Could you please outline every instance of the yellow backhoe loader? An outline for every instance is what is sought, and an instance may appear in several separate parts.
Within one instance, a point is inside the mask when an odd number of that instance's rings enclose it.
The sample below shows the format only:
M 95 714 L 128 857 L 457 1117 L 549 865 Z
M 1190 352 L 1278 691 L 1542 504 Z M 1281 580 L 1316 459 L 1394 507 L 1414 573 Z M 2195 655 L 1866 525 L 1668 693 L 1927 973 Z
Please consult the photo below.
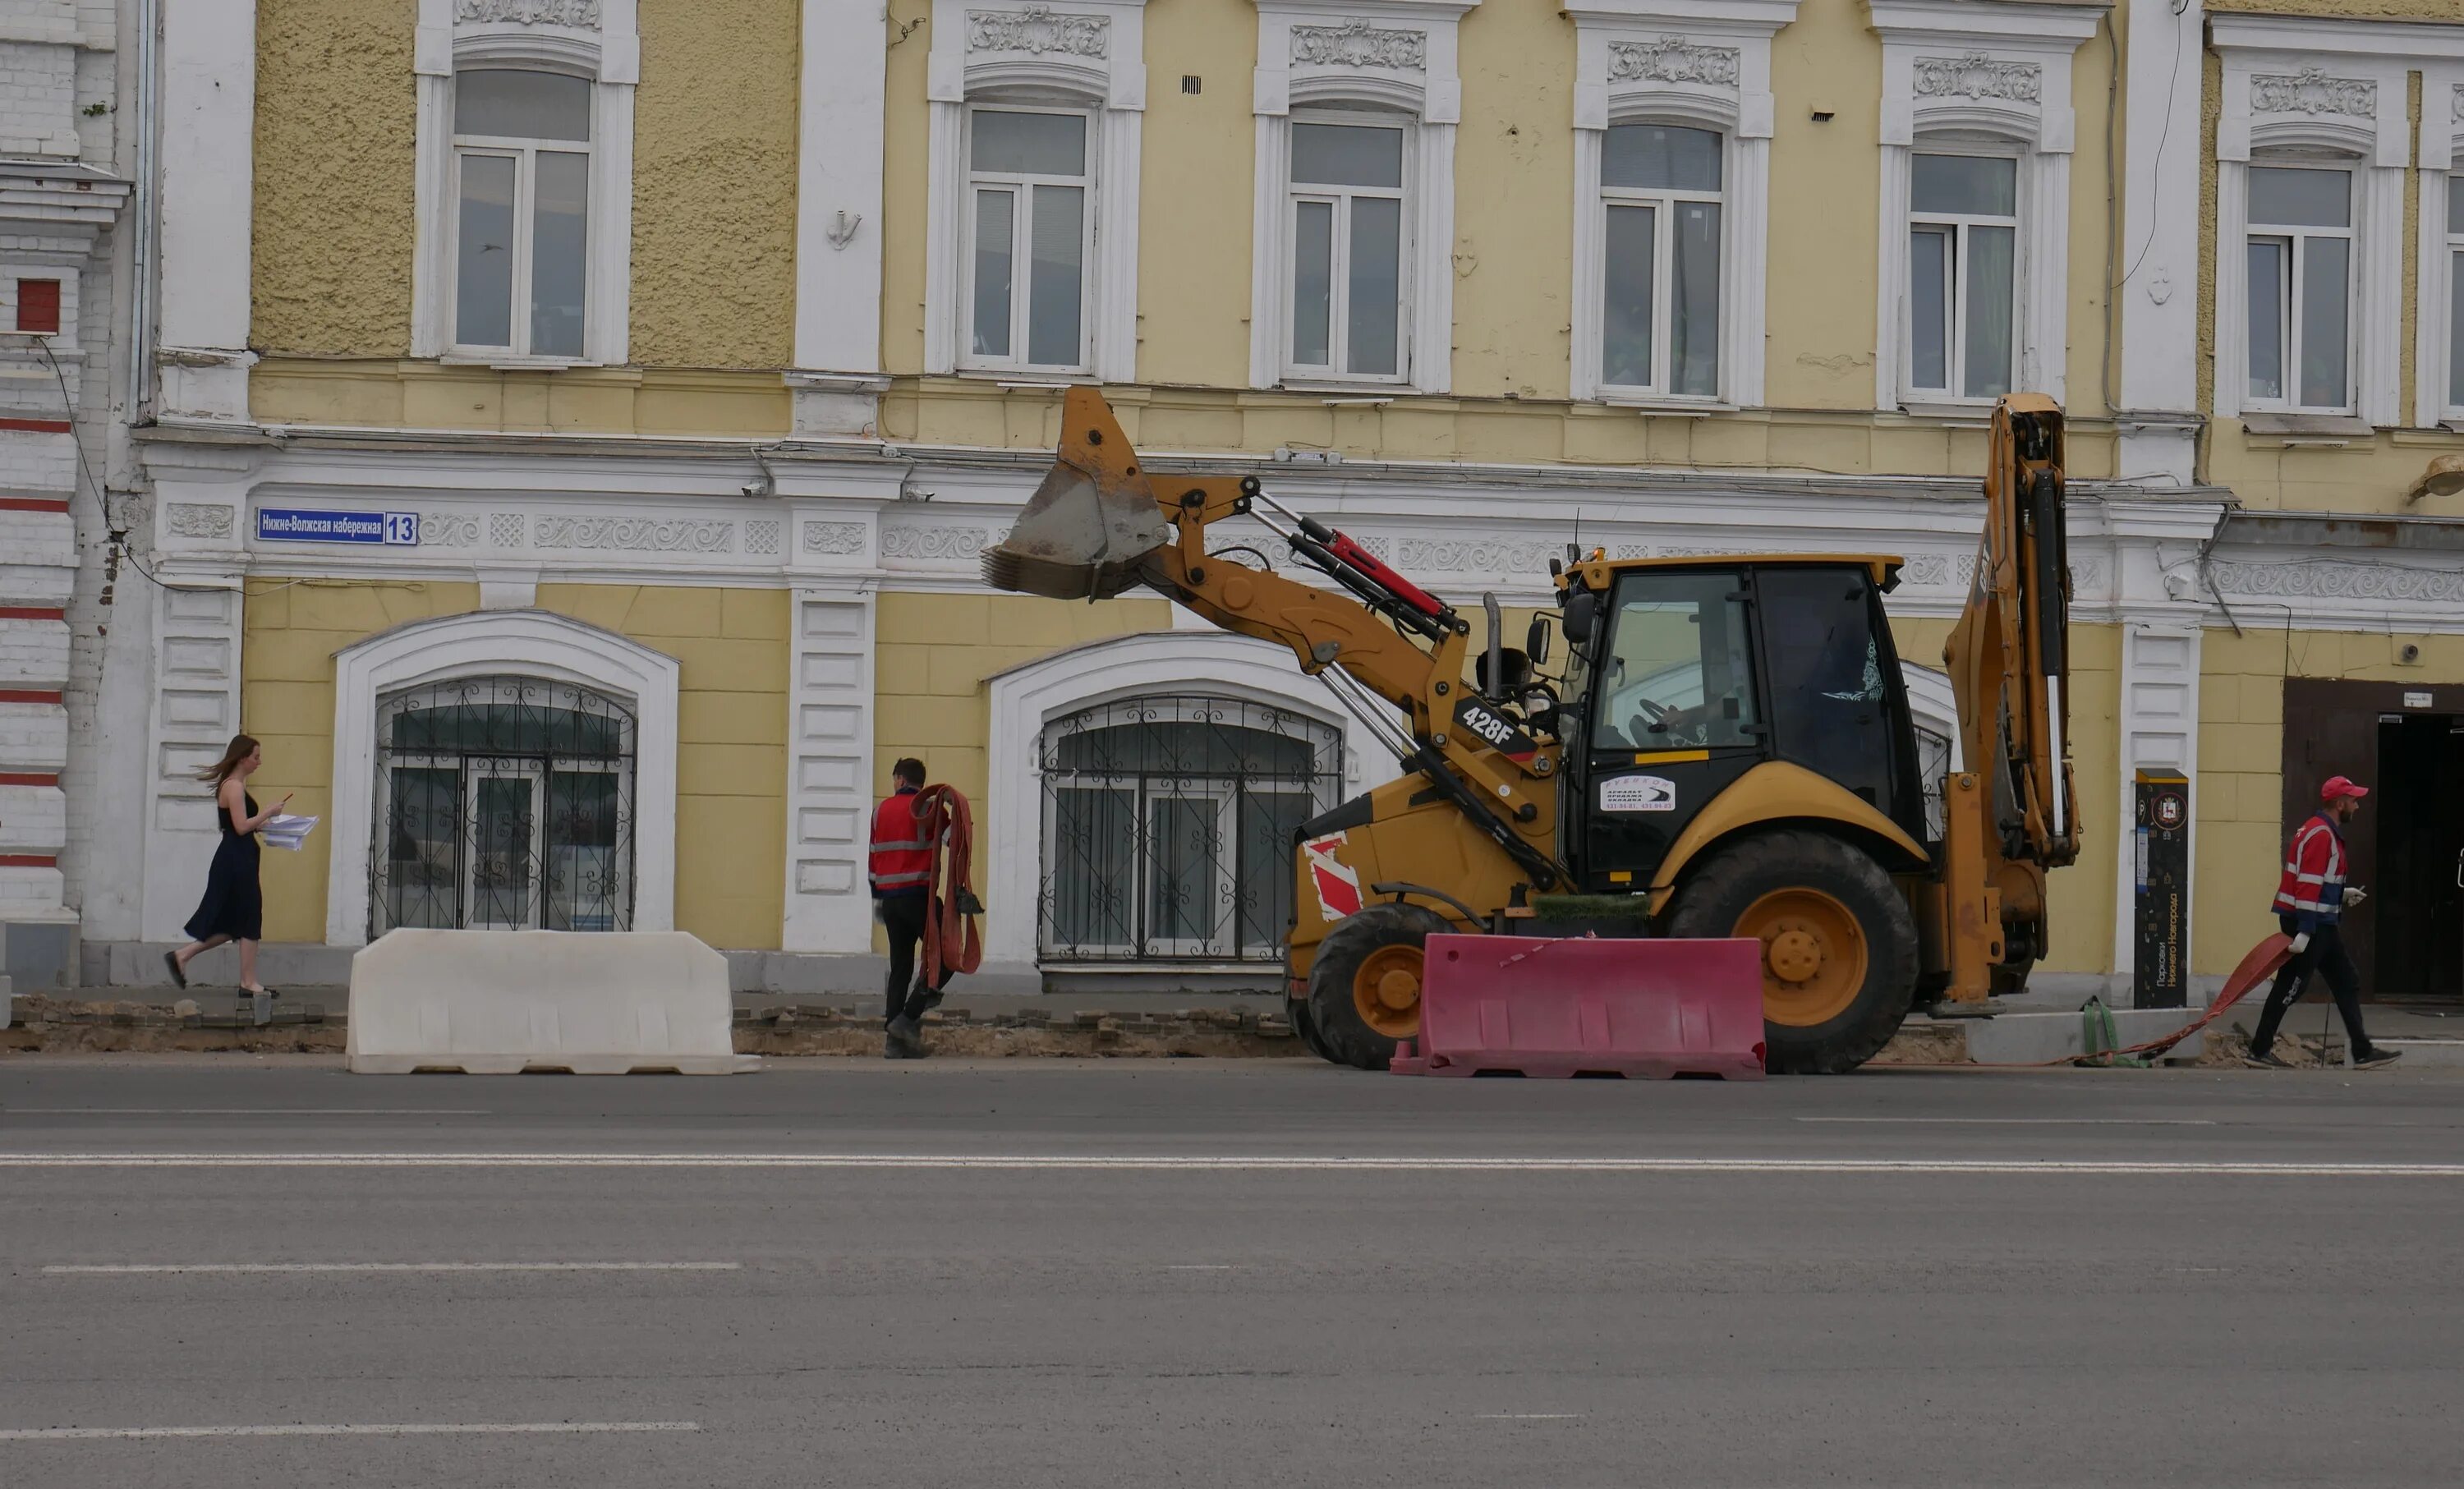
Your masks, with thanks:
M 1882 604 L 1903 561 L 1887 556 L 1814 554 L 1610 560 L 1597 551 L 1551 563 L 1565 662 L 1548 676 L 1551 616 L 1535 619 L 1523 649 L 1500 646 L 1495 600 L 1477 659 L 1468 620 L 1335 530 L 1283 506 L 1252 476 L 1147 471 L 1098 391 L 1067 394 L 1058 460 L 983 571 L 994 587 L 1063 599 L 1096 599 L 1148 586 L 1224 628 L 1288 646 L 1304 672 L 1326 681 L 1398 756 L 1400 777 L 1304 824 L 1293 846 L 1296 886 L 1286 969 L 1294 1025 L 1331 1062 L 1378 1069 L 1418 1028 L 1423 940 L 1432 932 L 1755 938 L 1762 943 L 1768 1067 L 1774 1072 L 1845 1072 L 1878 1053 L 1919 1001 L 1950 1012 L 1985 1010 L 1993 995 L 2018 989 L 2046 945 L 2045 872 L 2076 859 L 2078 833 L 2067 742 L 2063 417 L 2050 399 L 2012 394 L 1995 408 L 1974 583 L 1944 656 L 1957 695 L 1961 767 L 1943 779 L 1941 831 L 1931 831 L 1904 684 Z M 1240 515 L 1262 523 L 1329 582 L 1308 583 L 1267 568 L 1255 548 L 1209 547 L 1210 528 Z

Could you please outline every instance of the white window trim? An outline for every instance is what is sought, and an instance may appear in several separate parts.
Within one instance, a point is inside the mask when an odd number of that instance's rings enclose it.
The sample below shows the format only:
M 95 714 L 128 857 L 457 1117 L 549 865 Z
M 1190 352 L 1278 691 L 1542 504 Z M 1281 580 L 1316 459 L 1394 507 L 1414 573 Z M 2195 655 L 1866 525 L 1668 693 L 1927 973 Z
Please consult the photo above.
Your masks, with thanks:
M 1396 129 L 1401 136 L 1399 185 L 1393 188 L 1295 183 L 1289 179 L 1288 136 L 1282 170 L 1285 197 L 1285 232 L 1280 245 L 1276 321 L 1282 383 L 1309 385 L 1403 385 L 1409 382 L 1412 362 L 1411 315 L 1417 273 L 1413 193 L 1416 183 L 1418 132 L 1411 118 L 1397 114 L 1330 108 L 1293 109 L 1288 122 Z M 1348 349 L 1350 202 L 1363 198 L 1398 201 L 1397 370 L 1389 374 L 1345 371 Z M 1297 361 L 1295 318 L 1298 267 L 1297 207 L 1313 201 L 1331 207 L 1329 324 L 1330 365 L 1305 364 Z
M 1254 79 L 1255 146 L 1250 384 L 1389 391 L 1401 384 L 1433 395 L 1451 389 L 1455 135 L 1462 112 L 1457 57 L 1457 22 L 1481 0 L 1259 0 L 1259 61 Z M 1287 374 L 1293 194 L 1287 178 L 1292 111 L 1316 107 L 1358 109 L 1403 116 L 1407 124 L 1403 238 L 1406 246 L 1398 340 L 1404 373 L 1395 378 Z
M 2401 420 L 2403 200 L 2414 140 L 2409 118 L 2409 71 L 2426 58 L 2464 59 L 2464 41 L 2452 28 L 2343 20 L 2218 15 L 2211 18 L 2211 44 L 2222 59 L 2222 107 L 2217 128 L 2218 174 L 2212 314 L 2215 330 L 2211 395 L 2217 418 L 2237 418 L 2247 411 L 2299 417 L 2340 417 L 2281 404 L 2255 407 L 2248 396 L 2247 256 L 2249 167 L 2277 156 L 2349 167 L 2355 176 L 2351 305 L 2350 415 L 2376 427 L 2391 427 Z
M 1101 148 L 1102 110 L 1063 103 L 1043 104 L 1007 99 L 971 99 L 965 106 L 967 166 L 960 209 L 959 370 L 1074 376 L 1091 372 L 1091 290 L 1096 248 L 1095 168 Z M 1028 314 L 1032 286 L 1032 189 L 1045 186 L 1073 187 L 1082 191 L 1079 331 L 1077 355 L 1066 363 L 1040 363 L 1028 360 Z M 1085 171 L 1075 177 L 979 170 L 972 165 L 972 141 L 977 120 L 986 113 L 1022 112 L 1071 115 L 1087 121 Z M 974 354 L 975 252 L 979 189 L 986 186 L 1008 186 L 1013 197 L 1010 342 L 1015 356 L 1001 358 Z
M 416 74 L 416 161 L 412 356 L 504 365 L 565 366 L 624 363 L 628 358 L 634 91 L 639 76 L 637 0 L 601 0 L 596 29 L 539 21 L 456 22 L 454 0 L 419 0 L 414 63 Z M 572 74 L 594 80 L 583 350 L 582 357 L 519 357 L 498 350 L 455 346 L 453 270 L 456 172 L 452 128 L 455 70 L 482 66 L 525 68 Z
M 1073 0 L 1064 7 L 1004 0 L 933 0 L 928 65 L 929 129 L 924 371 L 937 375 L 1083 377 L 1112 383 L 1135 382 L 1139 181 L 1146 77 L 1143 59 L 1143 0 Z M 967 353 L 971 309 L 964 296 L 971 206 L 967 199 L 966 110 L 972 102 L 1090 110 L 1089 231 L 1092 234 L 1082 308 L 1089 362 L 1085 373 L 1021 364 L 976 367 Z
M 1565 8 L 1576 23 L 1575 158 L 1571 396 L 1634 405 L 1697 408 L 1755 405 L 1763 402 L 1770 150 L 1774 109 L 1770 81 L 1771 37 L 1796 16 L 1798 0 L 1578 0 Z M 1719 391 L 1711 399 L 1612 386 L 1603 383 L 1606 201 L 1600 178 L 1605 130 L 1614 123 L 1658 122 L 1718 130 L 1723 135 L 1723 231 Z
M 1925 388 L 1914 381 L 1913 267 L 1903 273 L 1899 335 L 1903 348 L 1901 406 L 1991 405 L 1994 399 L 1965 394 L 1968 309 L 1967 258 L 1969 227 L 1999 226 L 2013 229 L 2013 365 L 2009 370 L 2012 390 L 2031 390 L 2020 377 L 2023 317 L 2029 302 L 2024 213 L 2027 208 L 2032 160 L 2026 148 L 2002 140 L 1920 137 L 1909 151 L 1912 188 L 1913 158 L 1919 155 L 1947 155 L 2008 160 L 2014 162 L 2014 213 L 2006 216 L 1917 211 L 1911 197 L 1903 209 L 1903 244 L 1921 226 L 1952 228 L 1956 245 L 1947 268 L 1946 372 L 1947 387 Z M 1912 249 L 1903 251 L 1912 261 Z
M 1039 956 L 1038 884 L 1042 873 L 1044 812 L 1038 775 L 1041 733 L 1052 719 L 1108 701 L 1151 692 L 1188 693 L 1199 679 L 1198 690 L 1292 711 L 1341 731 L 1345 755 L 1342 797 L 1347 799 L 1397 776 L 1393 758 L 1363 724 L 1339 709 L 1331 695 L 1305 680 L 1287 646 L 1215 631 L 1174 630 L 1137 635 L 1070 648 L 997 675 L 990 680 L 990 750 L 983 898 L 988 906 L 985 960 L 1031 968 Z
M 1906 407 L 1908 249 L 1911 157 L 1929 136 L 2008 141 L 2021 157 L 2019 224 L 2013 274 L 2021 289 L 2013 330 L 2017 346 L 2014 388 L 2063 399 L 2066 395 L 2071 156 L 2077 132 L 2071 77 L 2076 51 L 2098 32 L 2104 7 L 1983 0 L 1870 0 L 1871 24 L 1883 42 L 1881 196 L 1875 383 L 1878 408 Z M 1991 407 L 1994 400 L 1927 394 L 1913 411 L 1956 413 Z
M 2464 355 L 2464 346 L 2450 345 L 2453 284 L 2447 255 L 2464 249 L 2464 236 L 2458 237 L 2453 250 L 2447 228 L 2447 192 L 2464 188 L 2451 184 L 2451 177 L 2464 172 L 2464 61 L 2424 68 L 2422 115 L 2417 149 L 2421 171 L 2415 357 L 2416 378 L 2414 423 L 2423 427 L 2464 421 L 2464 405 L 2449 402 L 2449 359 Z
M 390 691 L 460 677 L 511 673 L 582 685 L 632 708 L 636 721 L 633 930 L 655 932 L 673 930 L 679 663 L 620 635 L 548 611 L 475 611 L 397 626 L 337 651 L 326 943 L 359 947 L 367 941 L 376 825 L 373 802 L 378 699 Z

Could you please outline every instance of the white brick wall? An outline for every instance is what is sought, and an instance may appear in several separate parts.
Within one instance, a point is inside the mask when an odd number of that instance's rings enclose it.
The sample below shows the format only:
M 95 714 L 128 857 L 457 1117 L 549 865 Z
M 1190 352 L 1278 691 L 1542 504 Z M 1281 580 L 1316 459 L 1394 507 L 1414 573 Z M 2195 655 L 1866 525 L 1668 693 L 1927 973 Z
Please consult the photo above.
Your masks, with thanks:
M 76 122 L 77 49 L 74 45 L 12 41 L 0 42 L 0 154 L 75 159 L 82 147 Z
M 0 760 L 28 771 L 59 770 L 66 764 L 68 732 L 66 715 L 61 709 L 46 705 L 0 701 Z
M 0 785 L 0 854 L 57 853 L 65 835 L 66 799 L 57 786 Z
M 63 690 L 68 681 L 70 647 L 69 627 L 64 622 L 0 618 L 0 688 L 55 690 Z

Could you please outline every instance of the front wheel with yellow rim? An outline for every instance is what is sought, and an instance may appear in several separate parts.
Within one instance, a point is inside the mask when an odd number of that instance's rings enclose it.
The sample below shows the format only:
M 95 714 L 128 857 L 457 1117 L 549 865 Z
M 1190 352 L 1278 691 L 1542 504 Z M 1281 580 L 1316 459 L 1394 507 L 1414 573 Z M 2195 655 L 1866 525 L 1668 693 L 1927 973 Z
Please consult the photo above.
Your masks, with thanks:
M 1912 1004 L 1919 956 L 1917 931 L 1906 901 L 1879 862 L 1848 842 L 1815 831 L 1783 831 L 1746 838 L 1721 847 L 1689 873 L 1666 926 L 1674 936 L 1753 939 L 1761 944 L 1768 1069 L 1775 1073 L 1837 1073 L 1853 1069 L 1877 1054 L 1898 1030 Z
M 1321 1053 L 1332 1062 L 1378 1071 L 1386 1068 L 1399 1040 L 1418 1037 L 1424 941 L 1429 934 L 1446 931 L 1449 924 L 1434 911 L 1411 903 L 1372 905 L 1335 924 L 1319 945 L 1310 967 L 1309 1006 Z

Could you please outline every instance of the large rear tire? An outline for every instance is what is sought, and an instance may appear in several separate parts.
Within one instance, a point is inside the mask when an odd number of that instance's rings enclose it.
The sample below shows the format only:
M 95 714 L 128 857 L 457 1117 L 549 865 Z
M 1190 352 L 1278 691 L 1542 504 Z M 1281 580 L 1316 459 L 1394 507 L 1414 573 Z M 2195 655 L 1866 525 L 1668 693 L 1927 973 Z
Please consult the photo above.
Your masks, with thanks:
M 1774 1073 L 1842 1074 L 1872 1059 L 1896 1034 L 1910 1009 L 1918 974 L 1919 943 L 1913 915 L 1889 876 L 1869 855 L 1838 839 L 1814 831 L 1781 831 L 1751 837 L 1719 849 L 1690 875 L 1668 920 L 1668 932 L 1678 937 L 1746 937 L 1762 942 L 1767 1069 Z
M 1320 944 L 1309 975 L 1309 1014 L 1320 1053 L 1332 1062 L 1366 1070 L 1386 1070 L 1399 1040 L 1417 1037 L 1425 937 L 1449 930 L 1448 923 L 1435 912 L 1414 904 L 1373 904 L 1337 923 Z

